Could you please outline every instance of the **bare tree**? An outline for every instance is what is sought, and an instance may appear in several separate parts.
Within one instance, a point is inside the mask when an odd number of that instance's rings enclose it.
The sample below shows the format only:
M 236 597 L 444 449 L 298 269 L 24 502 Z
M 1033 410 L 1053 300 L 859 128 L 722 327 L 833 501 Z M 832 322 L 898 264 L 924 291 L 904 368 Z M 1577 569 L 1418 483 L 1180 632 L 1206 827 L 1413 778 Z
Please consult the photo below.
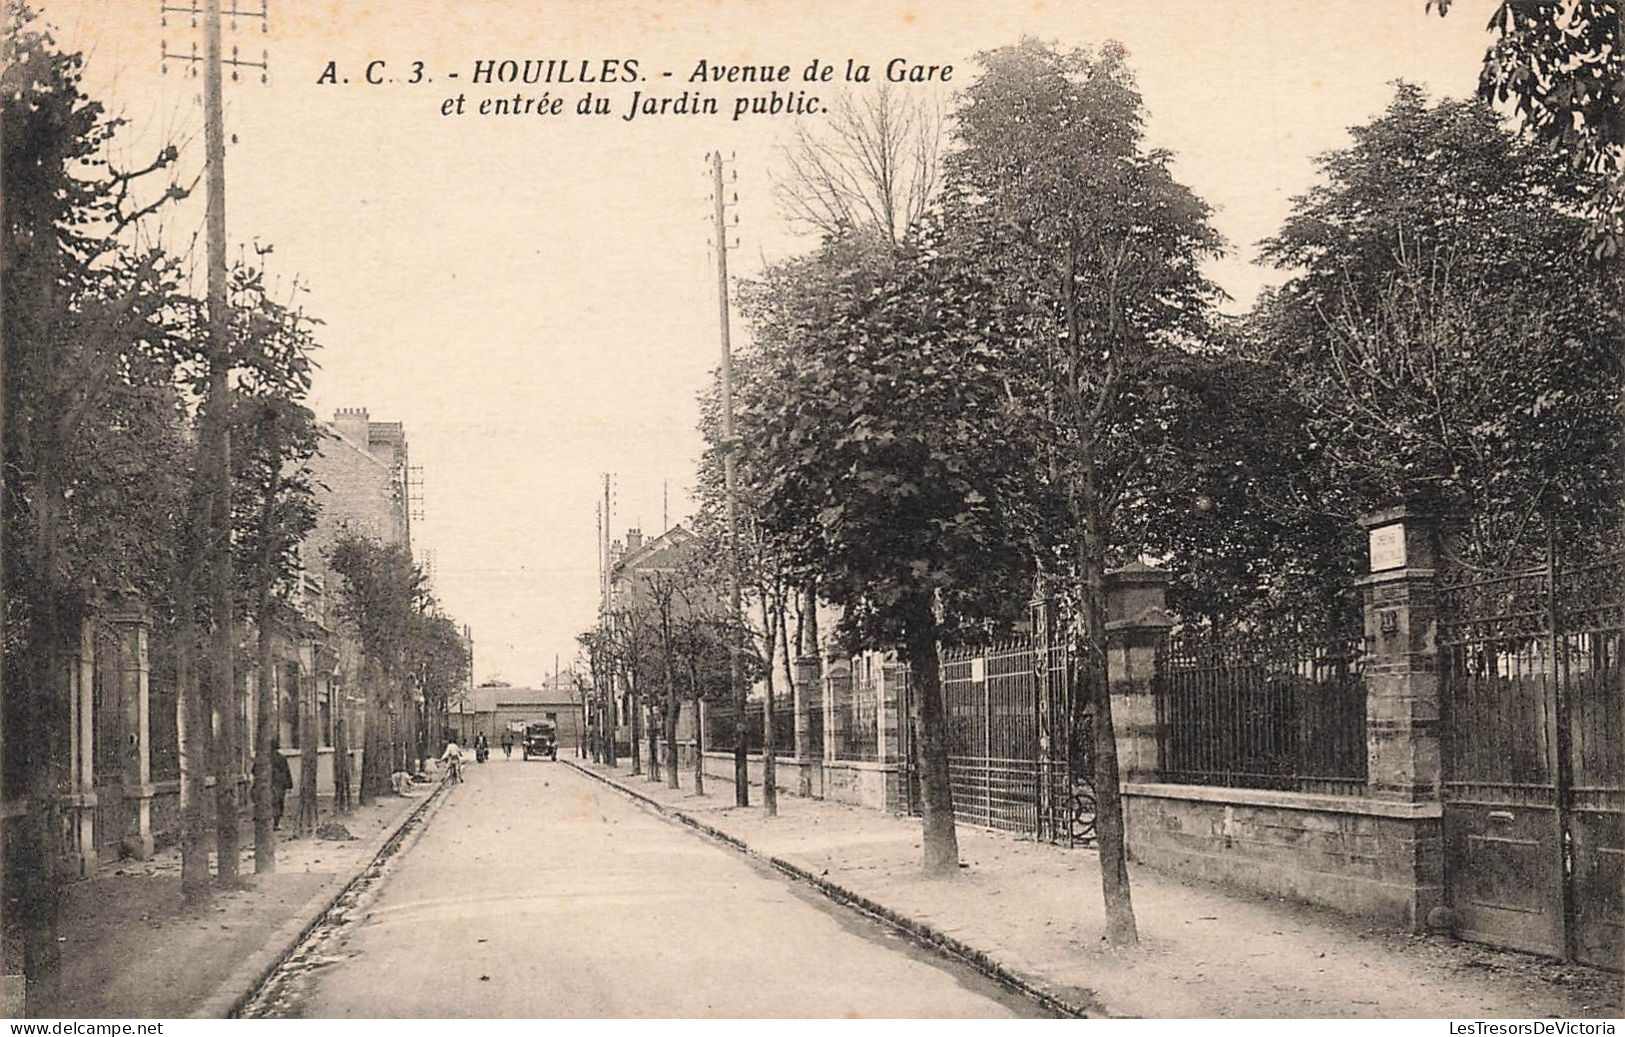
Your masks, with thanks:
M 786 217 L 829 238 L 853 231 L 872 231 L 896 247 L 928 209 L 939 185 L 944 134 L 944 113 L 939 99 L 908 95 L 886 84 L 861 96 L 847 92 L 835 101 L 828 118 L 814 130 L 810 121 L 799 122 L 793 141 L 785 149 L 785 172 L 776 191 Z

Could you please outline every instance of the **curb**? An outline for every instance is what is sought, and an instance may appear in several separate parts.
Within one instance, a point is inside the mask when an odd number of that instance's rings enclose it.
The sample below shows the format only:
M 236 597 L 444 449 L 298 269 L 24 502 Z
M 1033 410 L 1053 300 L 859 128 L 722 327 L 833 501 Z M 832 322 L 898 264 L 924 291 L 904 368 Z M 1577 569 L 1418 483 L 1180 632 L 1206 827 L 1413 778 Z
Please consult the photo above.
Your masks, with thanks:
M 444 794 L 446 785 L 442 782 L 391 828 L 379 836 L 366 860 L 356 873 L 334 888 L 321 889 L 295 911 L 286 923 L 270 935 L 263 946 L 233 970 L 197 1008 L 192 1018 L 235 1018 L 244 1005 L 255 995 L 266 980 L 301 944 L 337 901 L 392 853 L 403 839 L 407 828 Z
M 905 914 L 898 912 L 787 860 L 756 850 L 739 838 L 571 760 L 563 761 L 574 769 L 651 808 L 664 817 L 679 822 L 750 857 L 766 863 L 779 872 L 814 887 L 827 898 L 906 935 L 921 946 L 967 966 L 1054 1011 L 1075 1018 L 1110 1017 L 1110 1013 L 1098 1002 L 1079 1003 L 1045 989 L 1038 982 L 997 961 L 993 956 Z

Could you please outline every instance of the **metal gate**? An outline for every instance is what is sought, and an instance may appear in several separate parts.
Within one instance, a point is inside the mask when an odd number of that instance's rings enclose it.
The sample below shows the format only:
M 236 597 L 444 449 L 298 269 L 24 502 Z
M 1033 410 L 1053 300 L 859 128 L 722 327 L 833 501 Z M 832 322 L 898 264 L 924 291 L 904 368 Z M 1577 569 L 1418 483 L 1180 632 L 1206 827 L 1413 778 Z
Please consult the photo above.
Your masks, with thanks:
M 1073 699 L 1075 685 L 1064 646 L 1050 646 L 1042 652 L 1026 637 L 984 648 L 956 648 L 942 651 L 941 676 L 949 754 L 949 770 L 955 817 L 958 823 L 1013 832 L 1068 845 L 1088 844 L 1094 837 L 1095 801 L 1092 785 L 1090 714 L 1082 702 Z M 904 759 L 910 764 L 904 780 L 909 809 L 920 812 L 912 733 L 905 724 Z M 915 689 L 908 683 L 909 707 Z
M 1439 588 L 1439 635 L 1444 783 L 1442 788 L 1446 894 L 1461 936 L 1478 941 L 1618 969 L 1625 950 L 1625 731 L 1622 724 L 1622 561 L 1618 556 L 1602 563 L 1566 568 L 1548 566 L 1526 572 L 1447 584 Z

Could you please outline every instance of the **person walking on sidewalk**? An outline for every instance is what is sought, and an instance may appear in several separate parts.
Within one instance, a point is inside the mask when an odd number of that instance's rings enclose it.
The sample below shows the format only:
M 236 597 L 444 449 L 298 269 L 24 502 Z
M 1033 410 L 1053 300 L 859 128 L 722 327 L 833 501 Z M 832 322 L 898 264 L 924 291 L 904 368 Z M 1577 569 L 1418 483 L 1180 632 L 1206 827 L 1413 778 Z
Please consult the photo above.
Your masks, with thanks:
M 273 829 L 278 829 L 284 812 L 286 795 L 293 785 L 291 770 L 287 761 L 280 751 L 279 741 L 274 739 L 271 746 L 272 767 Z
M 514 741 L 512 731 L 504 731 L 501 741 L 502 747 L 506 758 L 511 758 Z

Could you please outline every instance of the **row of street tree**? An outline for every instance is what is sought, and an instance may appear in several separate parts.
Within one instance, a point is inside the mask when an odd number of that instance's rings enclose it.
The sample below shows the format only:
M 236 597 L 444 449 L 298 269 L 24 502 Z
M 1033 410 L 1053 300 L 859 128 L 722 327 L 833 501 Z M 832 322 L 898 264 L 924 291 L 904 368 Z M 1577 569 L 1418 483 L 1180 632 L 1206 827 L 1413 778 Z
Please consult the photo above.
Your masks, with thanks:
M 783 186 L 788 216 L 821 232 L 817 249 L 774 265 L 741 288 L 752 345 L 735 363 L 736 441 L 723 444 L 715 392 L 702 401 L 709 447 L 699 472 L 701 554 L 710 559 L 705 658 L 748 657 L 772 696 L 775 661 L 818 652 L 818 638 L 787 637 L 791 612 L 804 632 L 819 599 L 840 608 L 834 641 L 847 648 L 895 648 L 910 668 L 927 871 L 958 871 L 937 650 L 999 636 L 1021 617 L 1035 585 L 1057 595 L 1093 723 L 1093 777 L 1110 939 L 1134 942 L 1105 655 L 1104 575 L 1110 566 L 1149 556 L 1173 571 L 1173 600 L 1184 621 L 1217 629 L 1328 628 L 1357 614 L 1352 582 L 1366 562 L 1357 516 L 1394 498 L 1419 502 L 1450 518 L 1452 560 L 1473 569 L 1507 571 L 1542 563 L 1550 537 L 1583 554 L 1617 547 L 1620 494 L 1621 273 L 1603 209 L 1618 151 L 1585 158 L 1514 129 L 1483 100 L 1435 100 L 1400 82 L 1385 111 L 1320 160 L 1320 178 L 1261 251 L 1287 278 L 1240 316 L 1228 315 L 1203 266 L 1224 248 L 1205 203 L 1172 173 L 1172 155 L 1144 143 L 1144 106 L 1121 48 L 1068 52 L 1031 40 L 979 55 L 980 74 L 947 119 L 889 93 L 845 103 L 824 135 L 804 134 L 791 147 Z M 678 701 L 707 696 L 696 680 L 675 694 L 659 608 L 648 595 L 612 614 L 588 637 L 598 687 L 665 689 L 667 732 Z M 743 616 L 718 611 L 725 574 L 721 458 L 726 447 L 738 462 Z M 718 664 L 711 693 L 725 696 L 727 672 Z
M 0 47 L 0 105 L 3 109 L 4 637 L 4 799 L 29 806 L 6 830 L 7 935 L 19 937 L 31 990 L 49 1004 L 60 951 L 55 928 L 66 871 L 61 858 L 64 796 L 71 790 L 69 704 L 82 624 L 110 599 L 139 602 L 151 613 L 153 654 L 173 661 L 180 768 L 183 892 L 189 901 L 207 900 L 212 883 L 226 889 L 238 884 L 240 792 L 244 762 L 253 758 L 255 871 L 274 870 L 272 746 L 280 720 L 272 693 L 258 694 L 257 745 L 244 745 L 245 670 L 261 689 L 272 689 L 276 639 L 309 640 L 309 620 L 295 606 L 303 542 L 319 520 L 311 463 L 322 435 L 307 402 L 319 324 L 299 305 L 300 285 L 282 292 L 260 266 L 240 261 L 230 272 L 222 315 L 190 290 L 186 256 L 164 247 L 158 225 L 195 186 L 178 177 L 187 156 L 168 144 L 131 168 L 110 160 L 123 124 L 84 90 L 84 57 L 63 51 L 23 0 L 7 0 Z M 340 576 L 338 619 L 359 629 L 374 714 L 392 697 L 438 716 L 466 679 L 467 658 L 455 625 L 435 608 L 405 550 L 349 537 L 329 561 Z M 311 827 L 315 819 L 315 718 L 303 716 L 306 781 L 298 816 Z M 367 770 L 405 760 L 409 749 L 373 746 L 388 727 L 368 722 Z M 360 782 L 363 799 L 388 787 L 388 772 Z M 211 381 L 225 379 L 224 410 L 211 410 Z M 348 776 L 341 766 L 339 804 L 347 805 Z M 205 777 L 214 777 L 213 810 L 205 803 Z M 215 315 L 225 332 L 219 344 L 209 330 Z

